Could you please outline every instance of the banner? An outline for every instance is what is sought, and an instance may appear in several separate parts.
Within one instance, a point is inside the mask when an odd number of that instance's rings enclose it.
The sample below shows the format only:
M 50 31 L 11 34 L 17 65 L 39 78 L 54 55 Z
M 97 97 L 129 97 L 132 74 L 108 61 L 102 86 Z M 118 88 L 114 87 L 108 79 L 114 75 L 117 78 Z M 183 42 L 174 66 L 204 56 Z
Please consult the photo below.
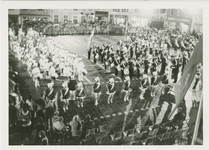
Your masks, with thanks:
M 91 42 L 94 35 L 95 28 L 93 28 L 93 30 L 90 36 L 87 46 L 87 50 L 90 48 Z
M 196 73 L 197 69 L 197 65 L 200 63 L 202 63 L 202 61 L 203 53 L 202 55 L 203 49 L 203 45 L 202 36 L 201 36 L 198 43 L 197 43 L 193 53 L 188 63 L 186 64 L 185 69 L 181 78 L 175 86 L 174 88 L 175 98 L 176 105 L 174 109 L 169 116 L 169 118 L 170 118 L 183 99 L 187 92 L 190 87 Z

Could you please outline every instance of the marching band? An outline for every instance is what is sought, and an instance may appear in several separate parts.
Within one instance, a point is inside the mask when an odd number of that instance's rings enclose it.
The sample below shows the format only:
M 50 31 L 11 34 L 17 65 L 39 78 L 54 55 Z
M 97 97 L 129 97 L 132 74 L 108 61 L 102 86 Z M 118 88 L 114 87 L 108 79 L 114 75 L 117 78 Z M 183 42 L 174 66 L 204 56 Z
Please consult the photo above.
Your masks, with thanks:
M 128 32 L 127 36 L 132 37 L 127 40 L 121 40 L 117 42 L 116 48 L 110 44 L 105 42 L 99 45 L 93 44 L 88 50 L 88 59 L 91 60 L 92 58 L 94 63 L 103 63 L 105 68 L 108 72 L 112 72 L 114 70 L 115 77 L 125 84 L 121 92 L 125 94 L 123 101 L 128 101 L 132 90 L 131 84 L 134 74 L 138 80 L 139 78 L 140 99 L 145 99 L 144 95 L 147 90 L 151 90 L 151 97 L 155 96 L 159 85 L 159 83 L 168 84 L 170 78 L 168 73 L 171 69 L 171 77 L 175 84 L 178 80 L 179 71 L 181 66 L 181 72 L 183 72 L 184 68 L 190 57 L 195 44 L 198 41 L 192 37 L 188 38 L 188 35 L 181 35 L 182 37 L 175 38 L 165 31 L 162 35 L 157 34 L 154 30 L 142 28 L 139 28 L 139 32 Z M 40 87 L 39 80 L 42 79 L 51 79 L 51 82 L 47 84 L 48 88 L 45 92 L 45 98 L 48 105 L 57 109 L 59 102 L 63 104 L 62 108 L 65 113 L 76 99 L 78 107 L 84 107 L 84 99 L 86 95 L 83 83 L 83 78 L 87 73 L 82 58 L 76 54 L 68 51 L 61 45 L 49 39 L 45 41 L 48 44 L 43 44 L 40 39 L 36 41 L 37 49 L 32 48 L 34 43 L 29 40 L 25 45 L 29 48 L 24 52 L 22 49 L 18 49 L 19 45 L 18 44 L 14 44 L 17 49 L 18 57 L 20 59 L 27 55 L 27 58 L 22 61 L 27 64 L 29 73 L 32 76 L 35 83 L 35 87 Z M 95 77 L 95 82 L 92 86 L 92 92 L 94 97 L 96 107 L 99 103 L 102 92 L 102 85 L 99 77 Z M 106 86 L 107 89 L 106 94 L 108 95 L 107 102 L 109 104 L 113 103 L 114 98 L 116 91 L 115 82 L 114 78 L 111 77 L 108 84 Z M 53 88 L 55 82 L 60 76 L 64 76 L 69 81 L 65 81 L 62 85 L 63 89 L 60 90 L 60 99 L 57 98 L 58 93 Z M 170 50 L 173 46 L 174 50 L 180 49 L 182 53 L 178 53 L 170 54 Z M 30 36 L 30 34 L 33 31 L 29 31 L 28 36 Z

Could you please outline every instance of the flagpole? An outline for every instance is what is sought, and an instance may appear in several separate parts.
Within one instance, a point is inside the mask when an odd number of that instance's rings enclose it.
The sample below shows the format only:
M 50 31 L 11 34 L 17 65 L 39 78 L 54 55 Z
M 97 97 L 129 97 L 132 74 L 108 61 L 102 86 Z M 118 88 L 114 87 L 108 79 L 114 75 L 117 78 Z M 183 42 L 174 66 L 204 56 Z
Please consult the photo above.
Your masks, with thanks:
M 197 139 L 198 132 L 201 116 L 202 118 L 202 112 L 203 98 L 203 93 L 201 96 L 200 103 L 199 107 L 196 121 L 195 126 L 195 128 L 193 134 L 192 144 L 190 145 L 195 145 L 195 143 Z

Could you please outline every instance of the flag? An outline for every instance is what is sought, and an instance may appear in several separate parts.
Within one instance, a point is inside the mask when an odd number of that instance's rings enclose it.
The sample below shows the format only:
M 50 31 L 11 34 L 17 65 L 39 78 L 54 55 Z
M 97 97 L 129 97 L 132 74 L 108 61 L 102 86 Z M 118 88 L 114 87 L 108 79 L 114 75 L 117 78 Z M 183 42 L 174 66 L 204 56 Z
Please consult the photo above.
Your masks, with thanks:
M 175 110 L 179 105 L 183 99 L 191 85 L 192 82 L 197 70 L 197 66 L 199 63 L 203 63 L 202 62 L 203 53 L 202 55 L 203 49 L 203 45 L 202 36 L 201 36 L 198 43 L 197 43 L 193 53 L 189 61 L 186 65 L 182 76 L 181 78 L 175 86 L 174 89 L 175 97 L 175 101 L 176 105 L 173 110 L 169 116 L 169 118 L 171 117 Z
M 91 34 L 87 45 L 87 49 L 89 49 L 91 44 L 92 39 L 94 35 L 95 28 L 93 28 L 93 30 Z

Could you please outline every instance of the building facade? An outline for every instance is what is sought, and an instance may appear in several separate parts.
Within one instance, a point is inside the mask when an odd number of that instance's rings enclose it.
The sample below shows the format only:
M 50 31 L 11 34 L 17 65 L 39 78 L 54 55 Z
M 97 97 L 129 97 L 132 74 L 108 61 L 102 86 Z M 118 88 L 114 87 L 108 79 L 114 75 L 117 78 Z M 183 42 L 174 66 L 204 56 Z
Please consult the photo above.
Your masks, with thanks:
M 22 24 L 24 20 L 36 20 L 43 19 L 47 21 L 50 15 L 49 14 L 49 10 L 43 9 L 17 9 L 19 10 L 15 9 L 9 9 L 8 15 L 9 17 L 9 23 L 11 23 Z
M 19 10 L 11 9 L 9 11 L 9 22 L 15 22 L 22 25 L 24 19 L 38 19 L 42 18 L 45 20 L 57 23 L 65 23 L 72 22 L 78 24 L 87 22 L 102 21 L 109 23 L 119 24 L 121 23 L 125 25 L 128 22 L 135 26 L 146 26 L 148 25 L 160 29 L 178 29 L 182 32 L 187 32 L 185 33 L 191 32 L 194 30 L 202 32 L 202 27 L 203 17 L 202 10 L 175 9 L 23 9 Z

